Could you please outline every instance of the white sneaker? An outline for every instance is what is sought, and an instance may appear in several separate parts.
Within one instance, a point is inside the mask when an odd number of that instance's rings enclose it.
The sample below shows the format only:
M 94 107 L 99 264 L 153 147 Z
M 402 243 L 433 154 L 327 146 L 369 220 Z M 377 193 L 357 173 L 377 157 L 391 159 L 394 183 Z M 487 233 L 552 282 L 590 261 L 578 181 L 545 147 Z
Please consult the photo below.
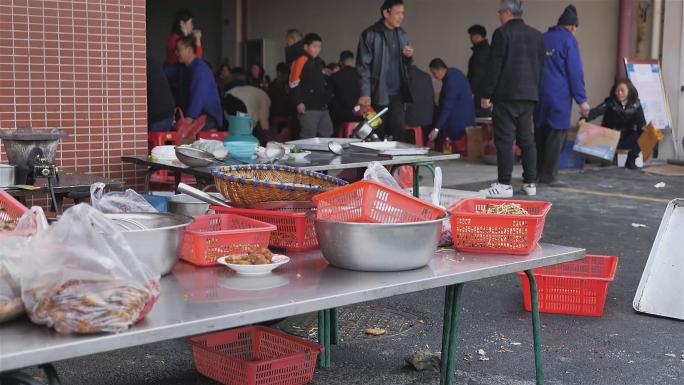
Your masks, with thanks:
M 536 186 L 534 183 L 531 183 L 527 184 L 523 184 L 522 189 L 522 191 L 528 195 L 529 196 L 535 196 L 536 194 Z
M 480 192 L 486 194 L 487 197 L 492 198 L 509 198 L 513 197 L 513 189 L 511 185 L 507 185 L 498 183 L 493 183 L 490 188 L 486 189 L 480 190 Z

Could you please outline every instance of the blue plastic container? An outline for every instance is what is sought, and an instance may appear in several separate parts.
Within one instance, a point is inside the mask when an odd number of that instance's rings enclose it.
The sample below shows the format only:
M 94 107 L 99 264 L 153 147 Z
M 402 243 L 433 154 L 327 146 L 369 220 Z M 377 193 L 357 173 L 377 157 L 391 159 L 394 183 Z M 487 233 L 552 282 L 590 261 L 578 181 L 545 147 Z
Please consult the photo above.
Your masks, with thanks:
M 252 118 L 249 116 L 238 116 L 230 115 L 228 118 L 229 126 L 228 128 L 229 132 L 229 136 L 225 138 L 224 142 L 250 142 L 259 143 L 258 139 L 252 135 Z
M 229 155 L 235 158 L 242 159 L 250 159 L 254 153 L 258 144 L 257 142 L 245 141 L 224 141 L 224 147 L 229 151 Z

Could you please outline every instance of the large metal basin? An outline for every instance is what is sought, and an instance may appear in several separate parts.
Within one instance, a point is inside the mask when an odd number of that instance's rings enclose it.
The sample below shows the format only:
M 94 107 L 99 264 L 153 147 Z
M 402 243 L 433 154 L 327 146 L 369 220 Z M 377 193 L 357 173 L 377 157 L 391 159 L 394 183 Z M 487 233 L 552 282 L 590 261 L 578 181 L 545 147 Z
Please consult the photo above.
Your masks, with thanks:
M 175 214 L 161 213 L 126 213 L 122 214 L 104 214 L 120 227 L 124 237 L 129 243 L 133 251 L 140 260 L 151 268 L 153 272 L 158 273 L 163 276 L 170 272 L 179 259 L 184 233 L 184 229 L 195 220 L 191 217 Z
M 325 259 L 332 265 L 346 269 L 362 271 L 401 271 L 419 268 L 427 265 L 437 249 L 443 219 L 429 221 L 409 223 L 386 224 L 366 223 L 351 223 L 320 220 L 316 220 L 316 230 L 320 248 Z

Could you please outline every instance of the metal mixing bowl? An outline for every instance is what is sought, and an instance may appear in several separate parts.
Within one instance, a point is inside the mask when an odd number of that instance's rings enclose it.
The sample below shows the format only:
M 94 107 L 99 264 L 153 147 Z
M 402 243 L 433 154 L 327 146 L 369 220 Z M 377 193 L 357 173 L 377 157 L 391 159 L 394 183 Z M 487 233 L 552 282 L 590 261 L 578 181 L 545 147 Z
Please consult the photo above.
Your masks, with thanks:
M 419 268 L 427 265 L 437 249 L 442 225 L 443 219 L 420 222 L 390 224 L 378 223 L 351 223 L 321 220 L 316 220 L 316 229 L 319 245 L 323 255 L 330 264 L 346 269 L 364 271 L 401 271 Z
M 184 229 L 195 220 L 191 217 L 175 214 L 159 213 L 124 213 L 120 214 L 104 214 L 111 220 L 120 227 L 124 237 L 129 243 L 133 251 L 140 260 L 151 268 L 153 272 L 158 273 L 163 276 L 169 273 L 178 261 L 183 240 Z
M 188 216 L 204 215 L 209 208 L 209 204 L 185 194 L 178 194 L 168 198 L 167 204 L 167 208 L 170 213 L 178 214 Z M 210 193 L 208 194 L 220 199 L 225 199 L 221 193 Z
M 180 162 L 190 167 L 206 167 L 210 165 L 215 162 L 214 156 L 209 152 L 185 146 L 176 146 L 175 149 L 176 156 Z

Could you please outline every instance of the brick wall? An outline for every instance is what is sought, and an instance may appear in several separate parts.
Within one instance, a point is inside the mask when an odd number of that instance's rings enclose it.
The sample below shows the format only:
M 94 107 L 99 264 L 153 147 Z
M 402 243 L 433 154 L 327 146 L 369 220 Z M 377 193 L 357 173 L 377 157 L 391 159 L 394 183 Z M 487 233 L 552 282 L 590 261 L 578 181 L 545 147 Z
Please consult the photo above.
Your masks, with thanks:
M 63 140 L 56 161 L 63 168 L 125 180 L 127 185 L 139 184 L 144 171 L 120 162 L 121 155 L 145 155 L 147 151 L 146 138 L 146 57 L 145 0 L 1 0 L 0 5 L 0 25 L 6 26 L 0 37 L 0 130 L 20 127 L 47 128 L 63 128 L 70 136 Z

